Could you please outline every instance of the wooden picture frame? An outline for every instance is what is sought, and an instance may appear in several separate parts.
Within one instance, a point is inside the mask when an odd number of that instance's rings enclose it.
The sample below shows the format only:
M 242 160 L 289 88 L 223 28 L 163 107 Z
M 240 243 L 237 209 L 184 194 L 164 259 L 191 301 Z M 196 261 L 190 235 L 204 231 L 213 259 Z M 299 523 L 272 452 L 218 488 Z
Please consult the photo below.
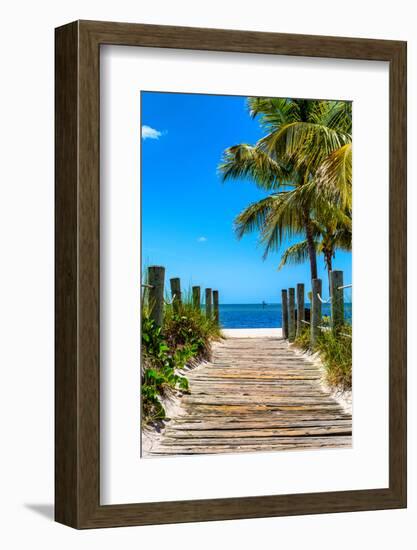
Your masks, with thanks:
M 92 528 L 266 517 L 401 508 L 406 507 L 406 42 L 330 37 L 85 21 L 77 21 L 56 29 L 56 374 L 55 437 L 56 521 L 77 528 Z M 389 262 L 389 488 L 317 493 L 115 505 L 100 505 L 99 486 L 100 407 L 99 302 L 99 205 L 100 197 L 99 174 L 99 66 L 100 46 L 107 44 L 150 47 L 381 61 L 389 62 L 390 107 L 389 226 L 390 235 Z

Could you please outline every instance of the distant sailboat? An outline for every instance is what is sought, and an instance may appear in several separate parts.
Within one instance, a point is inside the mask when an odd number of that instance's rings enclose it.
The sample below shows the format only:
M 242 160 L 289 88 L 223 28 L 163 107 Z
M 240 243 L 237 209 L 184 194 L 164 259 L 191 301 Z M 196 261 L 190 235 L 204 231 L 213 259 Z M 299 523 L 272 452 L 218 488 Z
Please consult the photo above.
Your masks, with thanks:
M 265 308 L 267 305 L 268 304 L 264 301 L 262 301 L 262 308 Z

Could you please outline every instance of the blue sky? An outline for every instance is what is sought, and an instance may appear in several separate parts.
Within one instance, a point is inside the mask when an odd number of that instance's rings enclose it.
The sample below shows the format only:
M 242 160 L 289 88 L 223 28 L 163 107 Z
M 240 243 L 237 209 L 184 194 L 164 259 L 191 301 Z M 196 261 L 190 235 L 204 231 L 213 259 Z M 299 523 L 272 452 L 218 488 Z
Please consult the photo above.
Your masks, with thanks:
M 302 281 L 310 289 L 309 265 L 289 266 L 277 271 L 280 260 L 280 253 L 272 253 L 264 262 L 256 234 L 237 240 L 233 230 L 233 221 L 236 215 L 251 203 L 265 196 L 252 182 L 245 180 L 222 183 L 217 173 L 217 167 L 226 148 L 239 143 L 255 143 L 263 134 L 257 121 L 248 116 L 245 97 L 145 92 L 141 92 L 142 118 L 142 265 L 165 265 L 167 283 L 170 277 L 180 277 L 184 288 L 194 285 L 219 289 L 221 303 L 280 303 L 281 290 Z M 334 262 L 334 268 L 344 270 L 345 283 L 351 283 L 351 253 L 338 252 Z M 326 295 L 327 279 L 322 256 L 318 257 L 319 275 L 323 279 L 324 295 Z

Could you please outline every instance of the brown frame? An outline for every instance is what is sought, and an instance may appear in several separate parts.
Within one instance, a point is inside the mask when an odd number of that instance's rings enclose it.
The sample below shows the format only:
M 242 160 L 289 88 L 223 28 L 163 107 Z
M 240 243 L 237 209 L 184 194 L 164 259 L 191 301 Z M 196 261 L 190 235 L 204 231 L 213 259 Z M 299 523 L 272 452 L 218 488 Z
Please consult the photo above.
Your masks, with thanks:
M 406 507 L 406 42 L 253 32 L 87 21 L 77 21 L 56 29 L 56 341 L 56 424 L 55 521 L 77 528 L 90 528 L 246 518 L 401 508 Z M 388 61 L 390 74 L 390 158 L 389 179 L 390 221 L 389 408 L 389 488 L 304 494 L 115 505 L 100 505 L 99 494 L 99 87 L 99 50 L 103 44 L 333 58 Z

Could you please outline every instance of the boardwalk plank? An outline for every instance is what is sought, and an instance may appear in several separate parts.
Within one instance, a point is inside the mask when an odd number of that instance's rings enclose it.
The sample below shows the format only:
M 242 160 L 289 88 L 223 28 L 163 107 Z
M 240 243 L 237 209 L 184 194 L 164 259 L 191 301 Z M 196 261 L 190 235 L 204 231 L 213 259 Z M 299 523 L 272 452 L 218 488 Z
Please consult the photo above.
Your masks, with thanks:
M 151 448 L 146 450 L 146 456 L 180 455 L 275 451 L 302 449 L 345 448 L 351 446 L 352 418 L 320 384 L 321 376 L 319 368 L 295 353 L 283 339 L 271 337 L 256 338 L 229 338 L 215 345 L 212 360 L 186 373 L 190 384 L 190 393 L 181 399 L 181 411 L 166 422 L 165 430 Z

